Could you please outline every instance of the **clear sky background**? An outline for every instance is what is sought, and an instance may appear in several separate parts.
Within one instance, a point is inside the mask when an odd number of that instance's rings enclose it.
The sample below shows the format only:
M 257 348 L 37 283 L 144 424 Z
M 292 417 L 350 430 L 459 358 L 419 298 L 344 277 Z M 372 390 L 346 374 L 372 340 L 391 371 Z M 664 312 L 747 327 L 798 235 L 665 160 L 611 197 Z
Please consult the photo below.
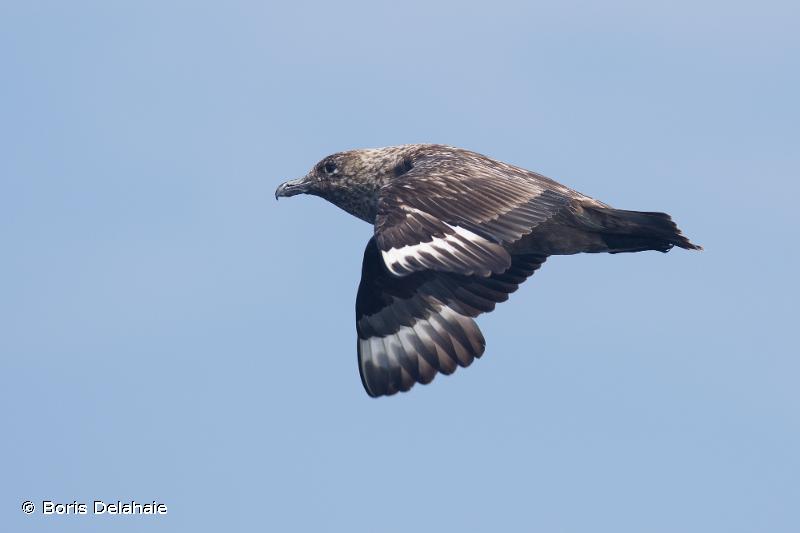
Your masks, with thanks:
M 4 531 L 508 531 L 645 533 L 800 532 L 800 355 L 797 348 L 800 166 L 800 10 L 795 2 L 328 2 L 5 2 L 0 3 L 0 423 L 0 528 Z M 471 367 L 396 397 L 373 400 L 363 392 L 356 365 L 354 303 L 369 226 L 313 196 L 274 201 L 277 183 L 303 175 L 321 157 L 341 149 L 433 141 L 462 146 L 545 174 L 619 208 L 668 211 L 704 251 L 551 258 L 510 301 L 479 320 L 488 344 L 485 356 Z M 22 500 L 88 501 L 160 500 L 170 507 L 167 517 L 28 516 L 19 510 Z

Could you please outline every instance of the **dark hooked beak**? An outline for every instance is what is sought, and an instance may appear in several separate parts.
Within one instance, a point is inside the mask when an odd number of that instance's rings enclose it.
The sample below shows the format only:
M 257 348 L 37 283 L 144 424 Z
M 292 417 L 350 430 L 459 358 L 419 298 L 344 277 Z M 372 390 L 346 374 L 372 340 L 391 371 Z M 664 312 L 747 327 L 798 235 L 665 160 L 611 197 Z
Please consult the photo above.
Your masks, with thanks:
M 288 197 L 307 192 L 309 187 L 305 177 L 287 181 L 278 186 L 275 192 L 276 201 L 279 197 Z

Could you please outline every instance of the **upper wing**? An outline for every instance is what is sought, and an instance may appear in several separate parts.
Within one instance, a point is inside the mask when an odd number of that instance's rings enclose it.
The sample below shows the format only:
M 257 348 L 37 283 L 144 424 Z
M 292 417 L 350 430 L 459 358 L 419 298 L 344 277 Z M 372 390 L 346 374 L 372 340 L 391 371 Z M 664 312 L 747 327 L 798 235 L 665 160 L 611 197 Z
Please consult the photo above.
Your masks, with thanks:
M 415 382 L 429 383 L 438 371 L 449 375 L 459 366 L 466 367 L 484 352 L 485 341 L 472 317 L 493 310 L 496 303 L 505 301 L 512 292 L 544 262 L 545 257 L 538 255 L 514 255 L 507 270 L 484 277 L 430 271 L 416 272 L 400 278 L 387 271 L 375 238 L 371 238 L 366 247 L 356 305 L 359 369 L 363 385 L 370 396 L 389 395 L 410 389 Z
M 468 152 L 460 152 L 457 157 L 423 157 L 405 174 L 384 186 L 380 193 L 375 228 L 376 242 L 388 269 L 395 275 L 404 276 L 417 271 L 431 270 L 481 276 L 504 272 L 511 264 L 512 259 L 505 246 L 518 240 L 571 203 L 571 190 L 542 176 Z

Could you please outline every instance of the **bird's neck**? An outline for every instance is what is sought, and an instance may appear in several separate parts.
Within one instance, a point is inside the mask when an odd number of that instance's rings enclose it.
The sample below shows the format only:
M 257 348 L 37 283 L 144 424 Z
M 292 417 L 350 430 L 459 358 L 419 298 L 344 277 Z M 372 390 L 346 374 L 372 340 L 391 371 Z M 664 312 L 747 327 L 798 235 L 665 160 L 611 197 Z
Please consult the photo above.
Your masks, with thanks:
M 373 225 L 377 214 L 378 195 L 381 183 L 375 182 L 376 183 L 352 184 L 346 191 L 340 190 L 333 191 L 325 198 L 352 215 Z

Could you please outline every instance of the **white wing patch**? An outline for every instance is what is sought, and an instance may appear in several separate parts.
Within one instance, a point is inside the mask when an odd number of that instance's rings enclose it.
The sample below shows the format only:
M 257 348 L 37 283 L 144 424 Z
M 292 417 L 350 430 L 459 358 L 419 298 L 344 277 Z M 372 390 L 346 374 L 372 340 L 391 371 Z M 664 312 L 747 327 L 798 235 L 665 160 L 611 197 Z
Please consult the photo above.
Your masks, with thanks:
M 433 237 L 431 241 L 381 251 L 384 262 L 391 273 L 397 276 L 404 276 L 421 269 L 442 270 L 442 266 L 448 266 L 447 270 L 454 270 L 467 275 L 478 274 L 486 276 L 490 275 L 493 269 L 487 267 L 499 259 L 504 263 L 510 264 L 510 257 L 502 246 L 459 226 L 454 226 L 441 222 L 454 232 L 441 237 Z

